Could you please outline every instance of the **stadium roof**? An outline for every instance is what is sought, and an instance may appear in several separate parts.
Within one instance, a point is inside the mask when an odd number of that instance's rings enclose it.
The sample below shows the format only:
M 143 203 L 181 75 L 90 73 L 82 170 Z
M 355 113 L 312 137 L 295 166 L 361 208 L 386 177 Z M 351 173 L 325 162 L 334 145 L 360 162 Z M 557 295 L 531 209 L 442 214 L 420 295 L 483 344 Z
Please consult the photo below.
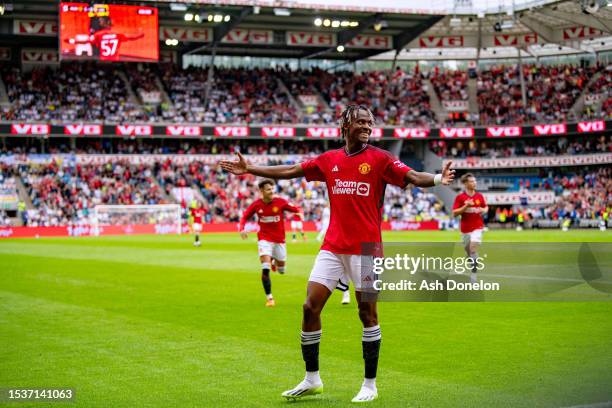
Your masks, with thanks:
M 209 54 L 282 58 L 354 60 L 367 59 L 413 59 L 417 60 L 499 58 L 516 57 L 520 49 L 523 56 L 541 56 L 604 51 L 612 49 L 612 9 L 605 6 L 608 0 L 504 0 L 430 0 L 427 5 L 438 10 L 428 14 L 413 8 L 417 2 L 410 0 L 378 0 L 375 8 L 351 5 L 355 1 L 341 0 L 151 0 L 146 3 L 158 5 L 162 40 L 176 35 L 178 46 L 161 45 L 161 51 L 183 54 Z M 4 35 L 13 31 L 10 19 L 19 19 L 57 21 L 59 3 L 42 0 L 22 0 L 13 3 L 14 9 L 0 18 L 0 45 L 31 46 L 57 48 L 57 38 L 35 36 L 31 37 Z M 356 26 L 314 25 L 316 18 L 333 22 L 355 22 Z M 232 16 L 228 22 L 208 22 L 206 16 L 218 13 Z M 265 37 L 265 41 L 236 40 L 236 33 L 241 35 L 253 33 Z M 200 22 L 185 21 L 186 12 L 200 16 Z M 125 0 L 112 2 L 142 4 L 146 2 Z M 480 11 L 470 14 L 462 14 L 467 9 Z M 336 50 L 339 45 L 345 46 L 343 53 Z M 442 15 L 439 8 L 450 8 Z M 494 14 L 488 13 L 492 9 L 498 9 Z

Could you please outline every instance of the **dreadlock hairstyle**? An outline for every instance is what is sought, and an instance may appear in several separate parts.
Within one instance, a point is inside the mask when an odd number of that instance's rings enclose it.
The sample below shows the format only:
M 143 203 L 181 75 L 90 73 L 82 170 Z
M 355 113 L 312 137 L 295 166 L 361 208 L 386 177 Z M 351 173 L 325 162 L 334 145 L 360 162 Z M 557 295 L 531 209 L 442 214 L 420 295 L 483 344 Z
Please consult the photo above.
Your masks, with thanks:
M 366 107 L 362 105 L 354 105 L 348 105 L 345 110 L 341 114 L 339 123 L 341 130 L 343 138 L 346 138 L 349 126 L 352 124 L 353 120 L 357 119 L 358 114 L 359 110 L 363 110 L 367 112 L 373 122 L 375 121 L 374 116 L 370 110 Z

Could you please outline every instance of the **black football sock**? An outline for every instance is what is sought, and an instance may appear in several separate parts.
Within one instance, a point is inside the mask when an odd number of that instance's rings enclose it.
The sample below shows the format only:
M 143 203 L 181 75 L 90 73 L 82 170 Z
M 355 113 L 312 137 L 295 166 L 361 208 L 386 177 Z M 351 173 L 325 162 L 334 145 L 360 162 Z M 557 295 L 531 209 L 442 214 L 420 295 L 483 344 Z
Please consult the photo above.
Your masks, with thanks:
M 380 326 L 377 325 L 372 327 L 363 328 L 362 346 L 363 352 L 363 357 L 365 365 L 365 379 L 371 379 L 376 378 L 379 355 L 381 340 L 381 335 Z
M 303 358 L 307 372 L 315 372 L 319 371 L 319 347 L 322 330 L 307 332 L 301 331 L 301 346 Z
M 270 269 L 268 268 L 263 268 L 261 278 L 263 287 L 266 295 L 270 295 L 271 293 L 271 288 Z

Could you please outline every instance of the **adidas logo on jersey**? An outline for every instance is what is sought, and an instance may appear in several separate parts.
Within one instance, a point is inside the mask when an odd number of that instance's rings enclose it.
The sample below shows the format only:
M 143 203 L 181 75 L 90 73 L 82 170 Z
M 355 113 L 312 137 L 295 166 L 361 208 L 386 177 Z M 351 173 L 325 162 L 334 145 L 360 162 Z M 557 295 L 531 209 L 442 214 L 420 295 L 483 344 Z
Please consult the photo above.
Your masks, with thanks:
M 335 165 L 332 170 L 332 172 L 338 172 L 339 170 L 337 165 Z

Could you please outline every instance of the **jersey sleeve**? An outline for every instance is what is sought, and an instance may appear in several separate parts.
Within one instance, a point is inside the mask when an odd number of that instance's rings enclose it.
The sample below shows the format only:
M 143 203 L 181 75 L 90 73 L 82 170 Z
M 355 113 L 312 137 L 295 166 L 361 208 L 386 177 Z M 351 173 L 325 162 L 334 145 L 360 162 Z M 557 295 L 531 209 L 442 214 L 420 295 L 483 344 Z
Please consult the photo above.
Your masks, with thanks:
M 286 211 L 294 213 L 300 213 L 301 211 L 302 210 L 298 207 L 292 204 L 287 201 L 285 201 L 284 205 L 283 210 Z
M 389 154 L 384 157 L 386 162 L 383 171 L 383 178 L 386 183 L 395 185 L 403 188 L 407 186 L 406 174 L 412 169 L 408 166 L 395 157 Z
M 464 205 L 464 201 L 462 195 L 460 194 L 458 195 L 457 195 L 454 201 L 453 208 L 453 210 L 461 207 Z
M 320 155 L 313 159 L 303 162 L 300 164 L 304 172 L 307 181 L 325 181 L 325 175 L 321 168 L 321 163 L 322 163 L 321 159 L 322 155 Z
M 243 231 L 245 227 L 247 221 L 252 217 L 256 210 L 256 204 L 257 202 L 255 201 L 246 209 L 240 221 L 239 231 Z
M 486 199 L 485 199 L 484 195 L 481 194 L 480 196 L 481 200 L 481 207 L 483 208 L 487 207 Z

